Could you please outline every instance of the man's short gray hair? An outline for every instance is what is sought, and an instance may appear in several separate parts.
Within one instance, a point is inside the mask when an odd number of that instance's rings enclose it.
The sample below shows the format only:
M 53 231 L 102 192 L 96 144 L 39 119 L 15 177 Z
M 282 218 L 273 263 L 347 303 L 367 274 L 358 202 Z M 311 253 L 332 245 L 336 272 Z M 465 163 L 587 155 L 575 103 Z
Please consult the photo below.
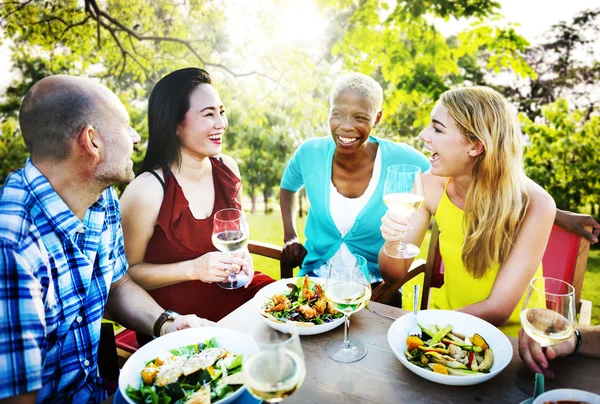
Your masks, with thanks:
M 25 96 L 20 109 L 19 117 L 22 134 L 26 145 L 32 156 L 36 158 L 45 158 L 57 161 L 65 160 L 70 154 L 72 141 L 85 125 L 97 125 L 97 107 L 91 96 L 82 89 L 67 83 L 63 83 L 59 86 L 45 91 L 37 91 L 34 96 L 32 88 Z
M 358 91 L 367 97 L 375 113 L 381 111 L 383 100 L 383 90 L 380 84 L 372 78 L 361 73 L 351 73 L 341 77 L 335 81 L 330 94 L 330 106 L 332 106 L 334 102 L 341 92 L 345 90 L 351 90 Z

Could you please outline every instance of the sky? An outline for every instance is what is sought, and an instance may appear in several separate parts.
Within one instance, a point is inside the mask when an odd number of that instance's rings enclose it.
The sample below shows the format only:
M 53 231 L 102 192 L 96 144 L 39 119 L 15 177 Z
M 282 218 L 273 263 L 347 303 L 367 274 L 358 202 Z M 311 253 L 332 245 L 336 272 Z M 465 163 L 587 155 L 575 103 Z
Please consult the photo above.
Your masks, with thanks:
M 516 30 L 533 44 L 538 43 L 543 40 L 543 34 L 554 24 L 560 21 L 569 20 L 578 12 L 589 8 L 598 7 L 598 0 L 499 0 L 502 6 L 501 12 L 508 22 L 521 24 Z M 309 0 L 288 0 L 288 2 L 279 2 L 288 5 L 282 19 L 283 25 L 289 28 L 286 32 L 292 35 L 303 28 L 308 29 L 305 33 L 318 31 L 309 21 L 314 20 L 316 9 Z M 11 80 L 9 59 L 10 55 L 9 45 L 6 41 L 0 48 L 0 95 Z M 467 22 L 451 21 L 437 26 L 444 35 L 456 34 L 468 26 Z M 234 31 L 236 26 L 241 29 L 240 19 L 233 14 L 231 24 Z M 253 0 L 265 4 L 270 0 Z M 237 32 L 242 36 L 250 34 L 246 32 Z

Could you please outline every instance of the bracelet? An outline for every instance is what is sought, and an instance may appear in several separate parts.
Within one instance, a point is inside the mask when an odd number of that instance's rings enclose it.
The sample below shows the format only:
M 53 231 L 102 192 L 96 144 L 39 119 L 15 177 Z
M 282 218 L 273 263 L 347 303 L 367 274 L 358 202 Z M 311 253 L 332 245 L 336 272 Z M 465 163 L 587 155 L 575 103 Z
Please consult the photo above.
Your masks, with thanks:
M 574 333 L 577 339 L 576 344 L 575 350 L 572 353 L 566 356 L 571 356 L 576 354 L 580 351 L 582 343 L 582 338 L 579 330 L 575 328 Z

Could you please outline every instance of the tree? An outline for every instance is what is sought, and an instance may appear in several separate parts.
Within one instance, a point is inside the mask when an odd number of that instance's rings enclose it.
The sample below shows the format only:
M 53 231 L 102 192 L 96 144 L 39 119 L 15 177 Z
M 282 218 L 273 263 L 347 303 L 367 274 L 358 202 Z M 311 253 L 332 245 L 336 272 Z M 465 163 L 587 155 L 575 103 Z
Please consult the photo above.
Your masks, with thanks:
M 600 148 L 600 116 L 593 116 L 587 120 L 585 111 L 576 110 L 570 111 L 567 101 L 561 98 L 552 104 L 542 107 L 542 113 L 546 123 L 534 122 L 522 113 L 523 130 L 529 139 L 529 144 L 526 148 L 524 158 L 527 174 L 537 183 L 546 189 L 553 197 L 559 209 L 574 210 L 586 204 L 590 205 L 592 214 L 596 211 L 594 207 L 600 203 L 600 196 L 597 192 L 600 188 L 600 166 L 598 156 Z
M 465 0 L 450 2 L 443 0 L 424 0 L 398 1 L 392 9 L 386 0 L 364 0 L 357 2 L 347 0 L 325 2 L 330 6 L 345 6 L 351 11 L 340 40 L 333 45 L 332 53 L 339 56 L 348 70 L 360 71 L 376 78 L 385 88 L 384 119 L 378 133 L 394 140 L 404 140 L 416 133 L 429 122 L 429 113 L 440 94 L 452 86 L 469 83 L 460 70 L 470 61 L 469 55 L 479 53 L 486 61 L 484 68 L 488 71 L 498 71 L 503 68 L 508 68 L 524 76 L 534 74 L 520 54 L 529 43 L 511 28 L 491 25 L 498 15 L 499 3 L 492 1 L 479 1 Z M 470 29 L 453 38 L 446 39 L 436 29 L 431 17 L 436 18 L 473 18 L 477 21 Z
M 519 105 L 519 110 L 527 114 L 532 120 L 541 115 L 541 106 L 553 103 L 560 98 L 565 98 L 577 108 L 584 112 L 585 117 L 589 118 L 600 105 L 600 97 L 598 90 L 600 79 L 600 63 L 594 56 L 594 48 L 598 46 L 600 35 L 600 8 L 585 10 L 578 14 L 569 22 L 561 22 L 554 25 L 545 36 L 547 40 L 538 45 L 527 48 L 524 53 L 524 58 L 536 73 L 525 79 L 515 77 L 512 83 L 499 87 L 500 91 Z

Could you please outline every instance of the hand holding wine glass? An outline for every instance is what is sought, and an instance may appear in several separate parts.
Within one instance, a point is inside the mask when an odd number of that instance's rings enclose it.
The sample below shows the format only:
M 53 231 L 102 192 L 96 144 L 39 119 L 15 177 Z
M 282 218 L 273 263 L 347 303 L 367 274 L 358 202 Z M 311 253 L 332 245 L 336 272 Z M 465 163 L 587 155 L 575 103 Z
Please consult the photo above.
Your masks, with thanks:
M 408 219 L 410 215 L 420 208 L 424 201 L 424 196 L 421 171 L 418 166 L 401 164 L 389 166 L 384 187 L 384 195 L 383 197 L 385 205 L 396 214 Z M 384 248 L 384 252 L 389 256 L 396 258 L 412 258 L 418 255 L 420 250 L 417 246 L 410 244 L 406 244 L 401 237 L 399 243 L 388 243 Z
M 286 323 L 287 332 L 282 333 L 270 327 L 263 322 L 257 322 L 250 333 L 250 335 L 259 347 L 259 352 L 244 354 L 242 370 L 245 386 L 254 397 L 269 403 L 277 403 L 292 395 L 303 383 L 306 372 L 306 367 L 298 333 L 295 325 L 291 322 Z
M 247 245 L 249 237 L 249 229 L 243 212 L 237 209 L 232 208 L 228 208 L 217 211 L 214 216 L 212 239 L 213 245 L 220 251 L 226 253 L 231 254 L 242 249 Z M 229 272 L 228 278 L 224 282 L 216 283 L 221 287 L 225 289 L 236 289 L 246 284 L 250 279 L 246 273 L 242 272 L 234 273 L 233 268 L 226 268 Z
M 344 340 L 333 341 L 326 346 L 326 354 L 333 360 L 344 363 L 354 362 L 363 358 L 367 352 L 366 346 L 357 340 L 349 340 L 348 335 L 349 319 L 351 314 L 360 310 L 369 302 L 371 295 L 371 287 L 366 258 L 359 255 L 351 254 L 339 254 L 331 258 L 329 272 L 325 287 L 325 294 L 334 307 L 345 315 Z
M 575 315 L 575 291 L 572 285 L 559 279 L 544 277 L 532 279 L 530 283 L 520 316 L 522 328 L 534 340 L 544 347 L 560 343 L 570 338 L 574 331 Z

